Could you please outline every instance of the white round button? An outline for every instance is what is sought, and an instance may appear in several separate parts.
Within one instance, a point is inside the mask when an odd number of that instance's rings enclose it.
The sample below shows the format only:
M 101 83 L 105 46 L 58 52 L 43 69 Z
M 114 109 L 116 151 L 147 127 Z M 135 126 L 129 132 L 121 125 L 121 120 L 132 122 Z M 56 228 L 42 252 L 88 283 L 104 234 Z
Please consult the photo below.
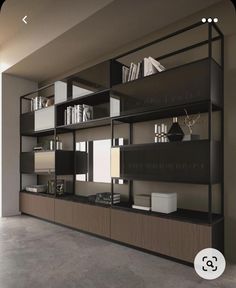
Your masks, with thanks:
M 201 250 L 196 256 L 194 262 L 194 267 L 196 272 L 200 277 L 204 279 L 211 280 L 215 279 L 219 277 L 223 274 L 224 271 L 226 266 L 226 262 L 224 256 L 219 250 L 212 248 L 208 248 Z

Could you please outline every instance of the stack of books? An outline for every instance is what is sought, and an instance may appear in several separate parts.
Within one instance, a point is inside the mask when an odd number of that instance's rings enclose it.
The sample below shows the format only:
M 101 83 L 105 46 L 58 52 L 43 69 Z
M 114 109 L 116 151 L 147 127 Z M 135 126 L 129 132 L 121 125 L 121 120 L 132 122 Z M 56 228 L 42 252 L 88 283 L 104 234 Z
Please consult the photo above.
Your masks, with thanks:
M 26 191 L 30 192 L 39 193 L 43 193 L 47 192 L 47 185 L 28 185 L 30 186 L 26 186 L 25 189 Z
M 150 211 L 151 207 L 151 196 L 149 195 L 143 194 L 139 194 L 134 196 L 134 204 L 132 206 L 133 209 L 137 209 L 141 210 Z
M 92 119 L 93 111 L 93 107 L 88 105 L 75 105 L 73 106 L 68 106 L 66 110 L 64 112 L 64 125 L 67 125 L 79 123 L 85 121 L 91 120 Z
M 112 203 L 112 194 L 109 192 L 104 192 L 102 193 L 98 193 L 96 194 L 96 198 L 95 202 L 98 203 L 107 204 L 111 205 Z M 120 193 L 114 193 L 113 196 L 113 204 L 117 204 L 120 203 Z
M 138 64 L 132 63 L 131 62 L 130 67 L 124 66 L 122 66 L 122 82 L 124 83 L 135 80 L 139 78 L 151 75 L 157 73 L 157 72 L 161 72 L 165 70 L 165 67 L 159 62 L 153 58 L 149 56 L 147 59 L 146 56 L 143 60 L 143 61 L 136 63 Z

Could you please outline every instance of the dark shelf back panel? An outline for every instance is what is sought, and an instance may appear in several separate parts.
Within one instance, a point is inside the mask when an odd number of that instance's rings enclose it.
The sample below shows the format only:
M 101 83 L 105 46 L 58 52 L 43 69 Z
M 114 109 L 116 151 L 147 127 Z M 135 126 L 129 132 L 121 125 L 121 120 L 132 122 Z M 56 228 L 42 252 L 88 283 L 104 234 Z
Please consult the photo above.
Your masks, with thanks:
M 29 112 L 20 115 L 20 130 L 21 134 L 27 135 L 31 135 L 34 134 L 34 112 Z
M 56 175 L 73 175 L 74 173 L 74 151 L 63 151 L 57 150 L 56 153 L 56 165 L 55 163 L 56 169 Z
M 35 162 L 34 159 L 34 152 L 21 152 L 20 163 L 20 172 L 23 173 L 30 174 L 34 173 Z
M 218 64 L 212 59 L 206 58 L 207 59 L 200 60 L 190 63 L 168 70 L 122 84 L 116 85 L 112 87 L 111 95 L 115 98 L 120 100 L 120 115 L 124 115 L 132 113 L 142 112 L 146 110 L 154 110 L 154 108 L 166 108 L 179 105 L 184 105 L 205 101 L 210 101 L 214 104 L 220 106 L 222 105 L 222 91 L 221 86 L 222 70 Z
M 110 61 L 106 61 L 84 70 L 72 75 L 66 79 L 64 80 L 67 82 L 68 88 L 67 93 L 68 93 L 67 97 L 68 99 L 72 99 L 76 94 L 76 87 L 84 89 L 85 89 L 92 92 L 90 93 L 98 92 L 110 88 Z
M 75 152 L 76 158 L 76 162 L 75 173 L 78 174 L 86 174 L 88 171 L 88 162 L 87 164 L 88 158 L 88 153 L 86 152 L 81 151 L 77 151 Z
M 218 183 L 220 180 L 220 155 L 220 144 L 217 142 L 212 142 L 212 144 L 207 140 L 199 140 L 197 141 L 191 141 L 147 144 L 127 145 L 120 147 L 120 160 L 121 164 L 120 173 L 120 178 L 124 179 L 135 180 L 160 181 L 201 184 Z M 212 162 L 210 163 L 210 144 L 212 147 Z M 212 180 L 210 180 L 210 165 L 212 170 Z

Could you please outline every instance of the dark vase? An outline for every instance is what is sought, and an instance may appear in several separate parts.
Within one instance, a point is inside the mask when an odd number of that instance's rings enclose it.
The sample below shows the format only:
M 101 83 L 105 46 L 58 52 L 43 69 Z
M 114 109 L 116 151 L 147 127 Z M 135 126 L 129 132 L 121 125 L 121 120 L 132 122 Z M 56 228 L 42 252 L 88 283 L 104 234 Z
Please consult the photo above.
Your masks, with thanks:
M 182 141 L 183 137 L 184 137 L 184 133 L 179 124 L 178 123 L 177 117 L 174 117 L 173 119 L 173 123 L 167 135 L 168 138 L 170 142 L 177 141 Z

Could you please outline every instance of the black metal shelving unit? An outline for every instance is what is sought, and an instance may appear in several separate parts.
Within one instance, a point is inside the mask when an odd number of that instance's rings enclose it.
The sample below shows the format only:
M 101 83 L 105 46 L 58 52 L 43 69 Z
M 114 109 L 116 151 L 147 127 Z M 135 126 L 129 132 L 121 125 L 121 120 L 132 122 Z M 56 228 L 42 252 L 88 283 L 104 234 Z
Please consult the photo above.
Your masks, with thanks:
M 70 133 L 72 137 L 72 151 L 55 151 L 55 172 L 51 176 L 57 184 L 58 176 L 71 175 L 73 183 L 73 191 L 71 195 L 58 196 L 55 189 L 53 196 L 42 192 L 41 196 L 104 207 L 129 212 L 192 223 L 211 226 L 224 220 L 224 100 L 223 96 L 224 82 L 224 37 L 218 26 L 213 22 L 207 23 L 198 22 L 194 24 L 129 51 L 109 60 L 90 68 L 92 79 L 88 70 L 82 71 L 63 80 L 67 85 L 67 100 L 54 105 L 54 117 L 55 126 L 50 129 L 34 131 L 34 112 L 23 113 L 23 101 L 30 101 L 31 95 L 53 86 L 49 85 L 20 97 L 20 191 L 22 191 L 22 173 L 33 173 L 32 162 L 22 169 L 22 161 L 31 161 L 34 152 L 30 152 L 26 155 L 22 155 L 22 137 L 35 137 L 38 141 L 39 137 L 52 136 L 55 141 L 58 134 Z M 128 201 L 113 205 L 114 185 L 118 177 L 111 177 L 111 183 L 112 205 L 103 205 L 92 202 L 87 198 L 75 194 L 76 172 L 78 164 L 78 155 L 76 151 L 76 130 L 87 129 L 104 126 L 110 126 L 111 132 L 111 148 L 120 148 L 121 162 L 121 174 L 119 179 L 127 180 L 128 186 Z M 202 26 L 207 29 L 207 38 L 201 41 L 158 57 L 157 61 L 181 54 L 203 46 L 207 46 L 207 55 L 200 59 L 171 68 L 164 71 L 122 84 L 122 59 L 130 55 L 174 37 L 195 29 Z M 167 214 L 133 209 L 133 183 L 136 180 L 173 182 L 199 184 L 206 185 L 208 189 L 208 210 L 204 212 L 185 209 L 179 209 L 173 213 Z M 208 123 L 208 138 L 194 141 L 179 142 L 138 144 L 134 143 L 134 127 L 135 123 L 186 115 L 184 109 L 190 114 L 207 113 Z M 66 107 L 75 104 L 85 104 L 99 106 L 97 117 L 92 120 L 69 125 L 64 124 L 64 111 Z M 164 169 L 157 166 L 153 169 L 154 173 L 149 172 L 151 161 L 158 162 L 166 160 L 171 168 L 175 164 L 172 157 L 175 151 L 180 158 L 174 158 L 177 162 L 182 157 L 184 163 L 181 176 L 181 171 Z M 116 125 L 128 124 L 128 144 L 121 146 L 115 146 L 115 131 Z M 213 187 L 216 183 L 221 186 L 221 213 L 213 213 Z M 213 112 L 219 112 L 221 116 L 220 126 L 221 140 L 216 142 L 213 136 Z M 73 83 L 83 83 L 86 88 L 91 86 L 91 93 L 78 98 L 73 97 Z M 148 164 L 146 172 L 141 175 L 140 171 L 130 171 L 125 164 L 129 161 L 134 164 L 137 159 L 144 164 Z M 120 103 L 120 115 L 111 117 L 110 110 L 111 98 L 119 99 Z M 216 42 L 220 43 L 220 64 L 213 57 L 213 46 Z M 150 149 L 156 157 L 148 158 L 147 154 Z M 129 156 L 138 151 L 144 157 Z M 184 166 L 188 161 L 189 166 Z M 193 150 L 193 156 L 189 156 Z
M 208 53 L 207 57 L 163 72 L 132 81 L 118 84 L 112 87 L 112 93 L 121 99 L 121 106 L 123 109 L 120 116 L 113 118 L 111 122 L 111 136 L 113 144 L 115 126 L 124 123 L 129 123 L 129 145 L 120 147 L 122 171 L 124 179 L 129 179 L 129 203 L 114 205 L 111 207 L 132 211 L 133 186 L 132 183 L 135 180 L 150 180 L 186 183 L 204 184 L 208 186 L 208 211 L 205 213 L 198 211 L 188 211 L 183 218 L 189 215 L 189 221 L 198 217 L 202 219 L 201 215 L 204 214 L 204 222 L 210 224 L 219 219 L 223 219 L 224 215 L 224 174 L 223 170 L 224 152 L 224 112 L 223 89 L 224 61 L 224 35 L 213 21 L 212 23 L 207 23 L 208 35 L 208 39 L 195 44 L 157 58 L 159 60 L 179 54 L 204 45 L 208 45 Z M 208 113 L 208 140 L 192 141 L 188 143 L 188 147 L 183 149 L 191 150 L 200 154 L 203 142 L 208 146 L 204 154 L 208 163 L 206 167 L 208 171 L 204 171 L 207 177 L 203 182 L 200 178 L 191 181 L 186 173 L 178 180 L 174 174 L 167 179 L 158 175 L 150 177 L 143 175 L 129 175 L 123 171 L 126 163 L 126 168 L 128 160 L 139 165 L 137 159 L 139 154 L 135 153 L 136 160 L 128 156 L 127 150 L 139 149 L 139 153 L 146 152 L 147 154 L 148 149 L 155 147 L 156 151 L 161 150 L 164 155 L 161 159 L 165 158 L 173 164 L 167 153 L 176 147 L 186 146 L 185 142 L 173 143 L 160 143 L 133 145 L 133 124 L 139 122 L 179 116 L 185 115 L 184 109 L 187 109 L 191 114 L 198 113 Z M 112 61 L 116 61 L 128 55 L 183 33 L 203 25 L 202 21 L 185 28 L 118 56 Z M 212 113 L 218 110 L 221 114 L 221 141 L 216 144 L 216 149 L 212 133 Z M 215 217 L 212 208 L 212 186 L 217 183 L 221 185 L 221 212 Z M 220 65 L 212 58 L 212 43 L 216 41 L 220 41 L 221 54 L 220 55 Z M 163 217 L 171 217 L 175 218 L 179 214 L 180 219 L 182 214 L 180 208 L 178 211 L 169 215 L 163 215 Z M 128 106 L 125 102 L 125 97 L 130 98 Z M 113 180 L 111 186 L 112 196 L 114 191 L 114 187 Z M 183 81 L 186 81 L 185 74 L 188 81 L 185 86 Z M 217 35 L 213 37 L 213 28 Z M 170 78 L 172 85 L 167 85 Z M 194 92 L 188 85 L 193 85 Z M 146 160 L 150 166 L 151 159 Z M 161 173 L 163 168 L 155 171 Z M 190 98 L 185 92 L 190 93 Z M 128 159 L 124 164 L 125 157 Z M 180 74 L 182 78 L 176 77 Z M 142 213 L 136 209 L 135 212 Z M 198 81 L 198 86 L 194 84 Z M 153 212 L 145 212 L 148 213 L 153 214 Z M 175 87 L 180 89 L 174 90 Z M 165 173 L 171 172 L 166 170 Z M 174 173 L 178 173 L 177 169 Z

